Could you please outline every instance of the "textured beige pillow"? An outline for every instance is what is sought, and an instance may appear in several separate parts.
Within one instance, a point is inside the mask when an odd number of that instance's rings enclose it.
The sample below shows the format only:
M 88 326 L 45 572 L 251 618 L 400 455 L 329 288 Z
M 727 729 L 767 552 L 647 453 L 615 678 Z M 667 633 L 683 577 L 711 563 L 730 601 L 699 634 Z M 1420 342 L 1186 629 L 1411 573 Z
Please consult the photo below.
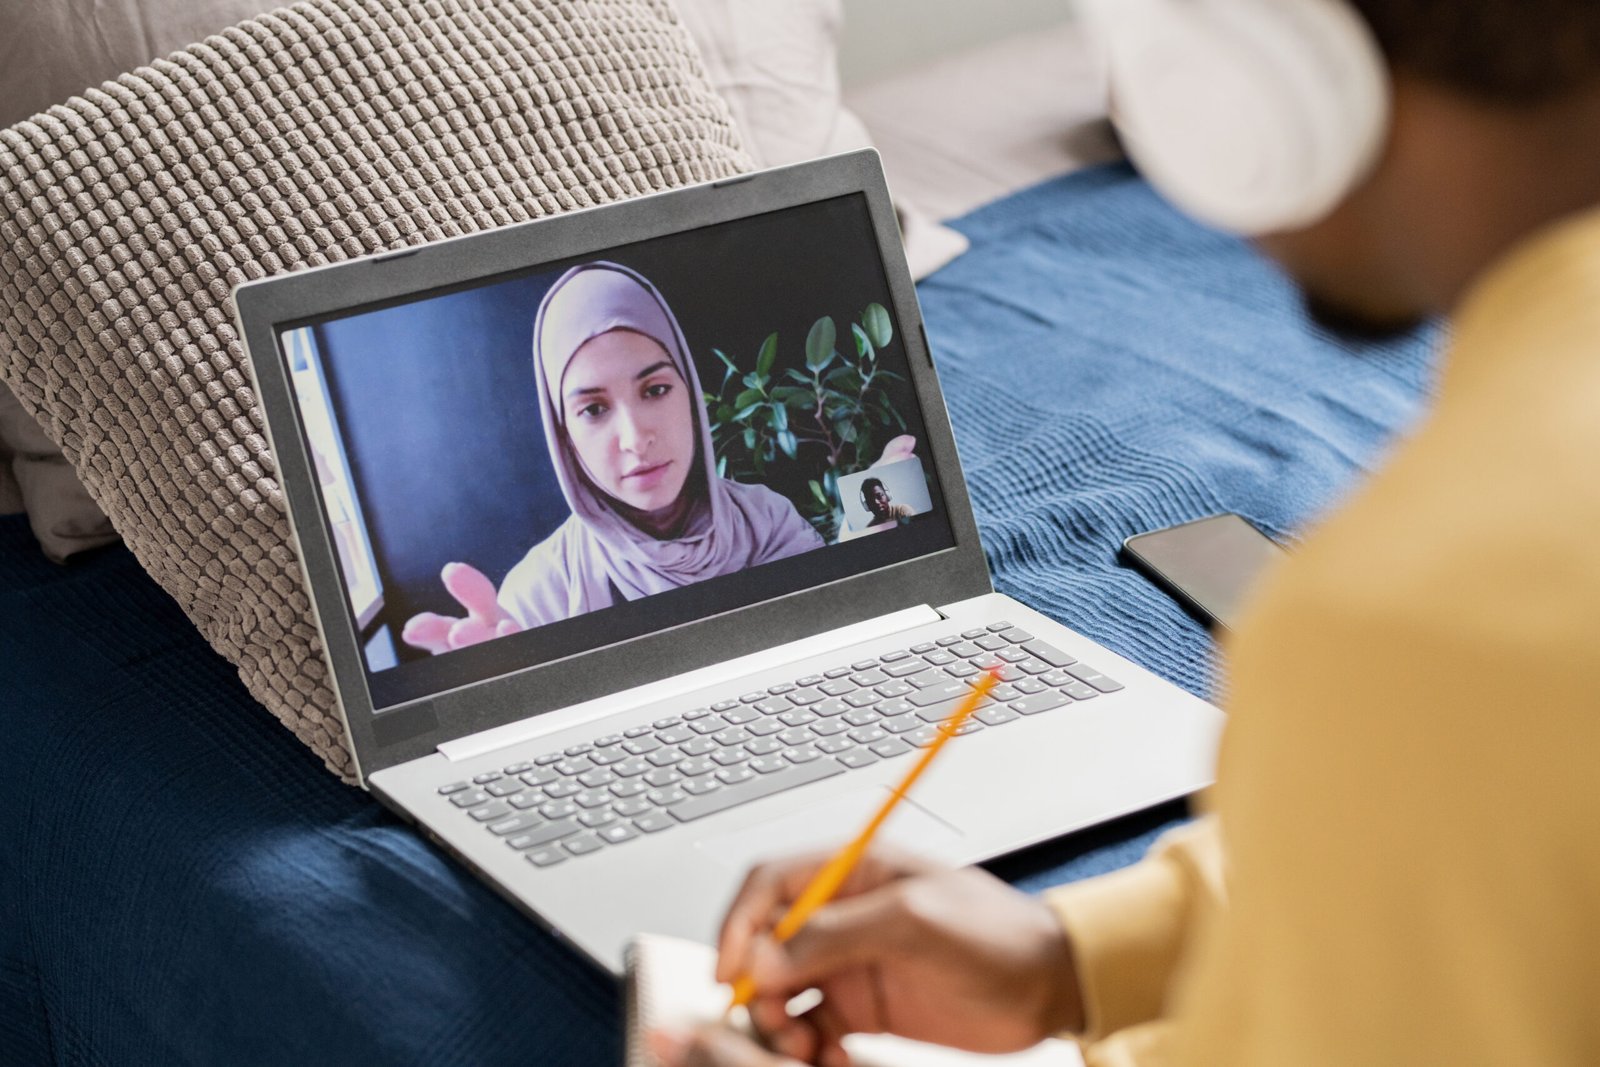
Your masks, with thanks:
M 229 292 L 240 281 L 730 175 L 750 168 L 727 107 L 706 81 L 698 54 L 667 0 L 313 0 L 244 23 L 0 133 L 0 378 L 64 452 L 139 559 L 266 705 L 337 772 L 352 770 L 288 531 L 281 494 L 233 326 Z
M 0 0 L 0 128 L 16 123 L 97 83 L 196 41 L 235 22 L 283 5 L 265 0 Z M 77 479 L 59 449 L 45 437 L 4 386 L 0 384 L 0 515 L 24 508 L 47 556 L 59 562 L 72 554 L 117 539 L 109 521 Z M 25 447 L 6 446 L 16 440 L 27 440 Z

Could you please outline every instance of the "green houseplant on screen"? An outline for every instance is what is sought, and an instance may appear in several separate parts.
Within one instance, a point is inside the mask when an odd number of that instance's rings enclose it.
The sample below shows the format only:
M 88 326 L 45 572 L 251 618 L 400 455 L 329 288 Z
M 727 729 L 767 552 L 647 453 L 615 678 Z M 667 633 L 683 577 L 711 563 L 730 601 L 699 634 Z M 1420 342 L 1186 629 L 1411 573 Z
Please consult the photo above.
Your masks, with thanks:
M 712 350 L 725 369 L 719 390 L 706 396 L 718 474 L 740 481 L 764 483 L 795 500 L 803 515 L 828 542 L 834 541 L 843 518 L 837 490 L 839 477 L 868 467 L 888 440 L 907 428 L 886 387 L 906 378 L 879 365 L 879 354 L 894 341 L 893 325 L 886 308 L 874 302 L 849 326 L 849 339 L 841 351 L 836 323 L 830 315 L 817 319 L 806 336 L 803 366 L 780 367 L 778 333 L 767 335 L 748 370 L 720 349 Z

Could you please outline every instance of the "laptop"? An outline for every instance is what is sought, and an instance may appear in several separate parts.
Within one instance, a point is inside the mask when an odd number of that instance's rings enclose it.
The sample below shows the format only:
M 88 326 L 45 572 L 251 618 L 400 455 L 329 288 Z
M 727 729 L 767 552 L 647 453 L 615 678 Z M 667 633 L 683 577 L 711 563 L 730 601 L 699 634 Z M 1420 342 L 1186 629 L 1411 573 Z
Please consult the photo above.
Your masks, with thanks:
M 710 941 L 746 869 L 772 855 L 835 845 L 858 830 L 979 676 L 997 669 L 1001 683 L 883 830 L 886 841 L 955 864 L 978 862 L 1195 791 L 1209 783 L 1222 716 L 1216 709 L 993 589 L 877 153 L 865 151 L 737 177 L 239 286 L 235 304 L 360 783 L 465 866 L 604 967 L 620 974 L 627 942 L 641 931 Z

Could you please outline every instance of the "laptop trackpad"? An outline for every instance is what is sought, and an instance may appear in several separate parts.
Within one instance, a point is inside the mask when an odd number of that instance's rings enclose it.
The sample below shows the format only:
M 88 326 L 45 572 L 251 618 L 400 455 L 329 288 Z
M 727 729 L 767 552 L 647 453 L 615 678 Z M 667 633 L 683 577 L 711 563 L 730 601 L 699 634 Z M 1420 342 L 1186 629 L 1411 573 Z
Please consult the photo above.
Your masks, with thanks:
M 891 793 L 886 786 L 859 791 L 696 843 L 707 854 L 741 873 L 761 861 L 809 852 L 834 850 L 858 834 Z M 962 852 L 962 833 L 909 799 L 901 802 L 876 835 L 875 845 L 887 844 L 928 858 L 951 863 L 957 862 Z

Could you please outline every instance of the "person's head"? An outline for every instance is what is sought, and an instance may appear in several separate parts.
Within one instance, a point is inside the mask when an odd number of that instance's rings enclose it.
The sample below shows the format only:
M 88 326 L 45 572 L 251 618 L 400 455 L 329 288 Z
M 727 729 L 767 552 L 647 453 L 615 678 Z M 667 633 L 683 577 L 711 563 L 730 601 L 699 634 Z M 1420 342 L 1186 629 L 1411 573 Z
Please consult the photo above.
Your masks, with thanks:
M 1314 314 L 1333 325 L 1381 333 L 1450 309 L 1478 274 L 1509 247 L 1547 223 L 1600 202 L 1600 159 L 1591 144 L 1600 131 L 1600 4 L 1590 0 L 1089 0 L 1112 45 L 1113 101 L 1131 152 L 1158 186 L 1202 218 L 1256 239 L 1302 285 Z
M 881 480 L 875 477 L 864 480 L 860 488 L 861 502 L 871 515 L 875 522 L 881 522 L 890 517 L 891 496 Z
M 680 526 L 690 504 L 706 484 L 704 466 L 709 450 L 698 379 L 676 322 L 655 288 L 634 272 L 613 264 L 597 263 L 574 269 L 559 279 L 543 300 L 536 325 L 535 360 L 545 412 L 547 442 L 573 513 L 593 522 L 609 510 L 652 535 L 664 536 Z

